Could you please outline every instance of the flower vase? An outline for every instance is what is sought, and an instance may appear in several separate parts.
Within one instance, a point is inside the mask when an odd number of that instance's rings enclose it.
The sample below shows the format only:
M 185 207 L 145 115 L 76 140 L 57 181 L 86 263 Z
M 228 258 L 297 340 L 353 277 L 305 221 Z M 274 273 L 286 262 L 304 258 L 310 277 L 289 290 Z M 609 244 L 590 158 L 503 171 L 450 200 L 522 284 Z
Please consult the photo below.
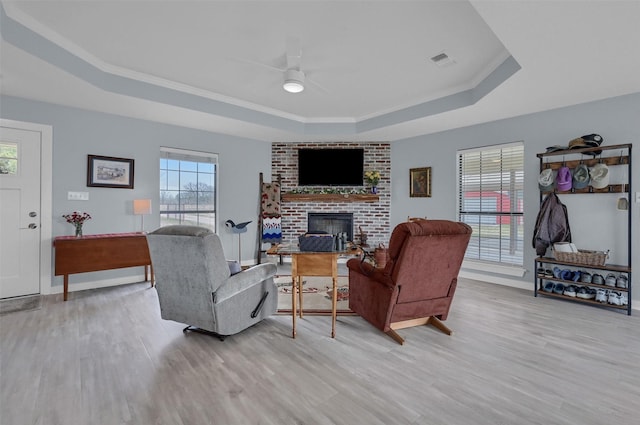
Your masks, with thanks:
M 81 223 L 76 223 L 75 226 L 75 237 L 79 238 L 83 236 L 83 224 Z
M 378 189 L 377 186 L 372 186 L 371 189 L 371 194 L 376 194 L 378 193 Z

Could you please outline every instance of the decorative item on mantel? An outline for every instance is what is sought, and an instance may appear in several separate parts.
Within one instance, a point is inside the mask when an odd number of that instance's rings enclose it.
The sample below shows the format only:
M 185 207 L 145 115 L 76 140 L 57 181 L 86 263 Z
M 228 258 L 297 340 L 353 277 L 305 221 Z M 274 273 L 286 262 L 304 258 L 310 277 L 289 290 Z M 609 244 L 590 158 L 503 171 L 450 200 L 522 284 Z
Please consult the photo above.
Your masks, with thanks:
M 370 193 L 365 189 L 343 189 L 330 187 L 328 188 L 308 188 L 295 188 L 287 192 L 287 194 L 301 195 L 312 194 L 316 195 L 319 194 L 325 195 L 326 194 L 331 194 L 342 195 L 346 197 L 353 194 L 361 195 Z
M 373 194 L 377 194 L 377 186 L 379 182 L 380 178 L 380 174 L 379 171 L 372 170 L 364 172 L 364 175 L 366 182 L 371 185 L 371 193 Z
M 87 220 L 93 218 L 86 212 L 80 213 L 75 211 L 71 214 L 66 214 L 61 216 L 66 219 L 67 222 L 74 225 L 75 229 L 75 236 L 79 238 L 83 236 L 83 223 Z

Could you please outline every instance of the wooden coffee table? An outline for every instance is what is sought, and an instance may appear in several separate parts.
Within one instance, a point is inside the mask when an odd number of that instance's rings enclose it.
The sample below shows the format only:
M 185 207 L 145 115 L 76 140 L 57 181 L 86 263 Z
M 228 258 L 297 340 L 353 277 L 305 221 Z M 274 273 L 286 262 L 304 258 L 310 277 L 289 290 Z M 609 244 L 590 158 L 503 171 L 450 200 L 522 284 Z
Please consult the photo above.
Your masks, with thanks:
M 291 256 L 292 260 L 292 317 L 292 338 L 296 338 L 296 316 L 303 317 L 303 311 L 302 304 L 303 300 L 302 283 L 302 277 L 321 276 L 332 277 L 332 324 L 331 337 L 335 338 L 336 329 L 337 305 L 338 258 L 341 256 L 354 256 L 362 254 L 358 248 L 353 249 L 350 247 L 343 251 L 320 252 L 314 251 L 300 251 L 298 245 L 283 244 L 272 246 L 267 252 L 268 255 L 286 255 Z M 297 305 L 299 299 L 299 309 Z

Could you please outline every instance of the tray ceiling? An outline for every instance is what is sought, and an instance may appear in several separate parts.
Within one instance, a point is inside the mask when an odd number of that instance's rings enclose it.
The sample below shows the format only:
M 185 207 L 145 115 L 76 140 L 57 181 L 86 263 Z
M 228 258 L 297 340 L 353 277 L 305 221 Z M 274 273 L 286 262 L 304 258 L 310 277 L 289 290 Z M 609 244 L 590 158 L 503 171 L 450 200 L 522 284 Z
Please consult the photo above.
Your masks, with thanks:
M 2 89 L 5 94 L 177 124 L 240 136 L 268 140 L 393 140 L 638 91 L 640 84 L 628 69 L 605 62 L 609 56 L 637 70 L 639 34 L 636 23 L 640 10 L 638 2 L 601 2 L 325 1 L 276 2 L 270 1 L 33 1 L 25 2 L 2 2 Z M 287 64 L 287 39 L 298 41 L 301 53 L 299 64 L 307 79 L 304 92 L 295 95 L 282 90 L 283 74 Z M 600 31 L 585 31 L 579 36 L 567 26 L 569 19 L 575 23 L 577 15 L 584 28 L 597 21 Z M 453 60 L 449 66 L 437 66 L 430 58 L 444 52 Z

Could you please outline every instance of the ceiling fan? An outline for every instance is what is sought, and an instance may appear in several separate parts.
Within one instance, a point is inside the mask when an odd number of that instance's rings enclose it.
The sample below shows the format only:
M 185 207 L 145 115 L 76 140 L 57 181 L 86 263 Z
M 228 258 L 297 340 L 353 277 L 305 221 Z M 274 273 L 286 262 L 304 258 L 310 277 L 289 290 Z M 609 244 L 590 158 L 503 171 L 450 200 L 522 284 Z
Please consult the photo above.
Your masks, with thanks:
M 290 93 L 298 93 L 304 91 L 305 73 L 300 69 L 302 54 L 302 52 L 298 38 L 287 37 L 286 56 L 286 61 L 287 67 L 284 73 L 284 81 L 283 86 L 284 90 Z
M 300 46 L 300 40 L 296 37 L 289 36 L 286 40 L 285 67 L 281 68 L 260 62 L 244 59 L 241 61 L 283 73 L 283 89 L 290 93 L 301 93 L 305 88 L 305 82 L 313 86 L 326 93 L 327 91 L 324 87 L 308 77 L 301 68 L 302 54 L 302 50 Z

